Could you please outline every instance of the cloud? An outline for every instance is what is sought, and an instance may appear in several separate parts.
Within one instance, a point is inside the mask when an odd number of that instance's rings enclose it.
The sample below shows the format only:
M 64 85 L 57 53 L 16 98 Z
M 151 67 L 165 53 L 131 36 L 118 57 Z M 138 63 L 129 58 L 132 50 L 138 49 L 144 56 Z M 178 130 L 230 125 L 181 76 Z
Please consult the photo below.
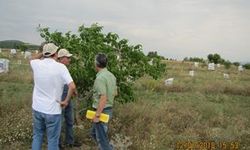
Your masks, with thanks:
M 88 26 L 96 22 L 103 26 L 105 32 L 115 32 L 122 38 L 129 39 L 130 43 L 135 44 L 142 44 L 145 52 L 157 50 L 159 54 L 169 57 L 181 59 L 190 56 L 205 57 L 210 53 L 218 53 L 222 56 L 233 61 L 246 61 L 250 60 L 250 34 L 250 18 L 250 1 L 246 0 L 175 0 L 141 0 L 135 1 L 129 0 L 125 1 L 109 0 L 104 1 L 94 0 L 55 0 L 51 1 L 47 0 L 40 1 L 34 0 L 24 0 L 20 1 L 10 0 L 6 1 L 0 0 L 0 40 L 11 39 L 17 39 L 39 44 L 42 40 L 36 30 L 38 24 L 49 27 L 53 30 L 58 30 L 64 32 L 71 31 L 75 32 L 80 25 L 84 24 Z

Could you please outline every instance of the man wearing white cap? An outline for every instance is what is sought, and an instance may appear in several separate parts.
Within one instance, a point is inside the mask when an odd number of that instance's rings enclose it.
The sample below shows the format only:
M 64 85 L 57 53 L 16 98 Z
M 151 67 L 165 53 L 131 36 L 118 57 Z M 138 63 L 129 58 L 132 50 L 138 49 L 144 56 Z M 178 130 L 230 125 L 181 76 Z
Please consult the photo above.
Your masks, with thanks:
M 32 105 L 33 113 L 32 111 L 33 121 L 33 133 L 32 150 L 41 150 L 43 140 L 43 136 L 46 130 L 48 145 L 48 150 L 59 150 L 59 139 L 61 128 L 61 107 L 65 107 L 67 106 L 72 94 L 76 88 L 72 78 L 66 66 L 62 64 L 57 62 L 57 49 L 59 48 L 52 43 L 48 43 L 43 46 L 43 52 L 33 57 L 30 62 L 31 67 L 33 71 L 34 85 L 33 92 Z M 61 96 L 63 92 L 63 89 L 65 82 L 68 86 L 68 90 L 66 98 L 63 100 L 61 100 Z M 39 58 L 44 57 L 44 60 Z
M 65 131 L 65 140 L 66 146 L 73 147 L 77 147 L 81 146 L 81 144 L 74 141 L 73 130 L 73 105 L 71 101 L 71 99 L 68 104 L 62 112 L 63 121 L 61 122 L 65 123 L 65 126 L 61 125 L 64 127 Z M 58 52 L 58 58 L 59 62 L 67 66 L 70 65 L 71 58 L 72 54 L 70 54 L 68 50 L 64 49 L 60 49 Z M 68 87 L 67 83 L 66 85 L 65 83 L 62 96 L 62 100 L 64 100 L 67 95 Z M 62 148 L 63 148 L 63 145 L 62 140 L 60 137 L 59 143 L 59 147 Z

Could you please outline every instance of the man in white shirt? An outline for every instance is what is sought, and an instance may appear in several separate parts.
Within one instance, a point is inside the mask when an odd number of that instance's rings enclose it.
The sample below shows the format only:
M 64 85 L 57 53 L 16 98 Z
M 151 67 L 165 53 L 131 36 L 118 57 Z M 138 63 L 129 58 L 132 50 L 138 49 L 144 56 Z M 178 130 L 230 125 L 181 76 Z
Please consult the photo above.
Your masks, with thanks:
M 41 150 L 44 132 L 46 131 L 48 144 L 48 150 L 59 150 L 59 140 L 61 128 L 61 114 L 62 108 L 67 106 L 72 95 L 76 88 L 72 78 L 66 66 L 62 64 L 57 62 L 57 49 L 59 48 L 52 43 L 48 43 L 43 46 L 43 52 L 34 56 L 30 62 L 31 67 L 33 71 L 34 84 L 33 95 L 32 107 L 33 111 L 33 133 L 32 150 Z M 63 100 L 61 100 L 61 96 L 63 91 L 64 84 L 67 84 L 69 89 L 66 98 Z M 39 59 L 43 56 L 43 59 Z

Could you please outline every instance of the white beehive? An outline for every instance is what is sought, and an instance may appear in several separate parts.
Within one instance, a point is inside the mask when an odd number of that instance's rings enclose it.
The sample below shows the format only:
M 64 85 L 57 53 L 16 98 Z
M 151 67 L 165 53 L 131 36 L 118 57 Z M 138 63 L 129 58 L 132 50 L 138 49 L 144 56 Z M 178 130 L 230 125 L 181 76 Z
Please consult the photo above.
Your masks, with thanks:
M 238 71 L 243 71 L 244 69 L 242 65 L 238 66 Z
M 27 51 L 25 51 L 24 56 L 25 59 L 30 59 L 31 57 L 31 52 Z
M 192 78 L 194 75 L 194 71 L 192 69 L 190 72 L 189 70 L 189 74 Z
M 174 84 L 173 83 L 174 78 L 170 78 L 165 80 L 165 84 L 166 86 Z
M 199 62 L 194 62 L 194 66 L 197 67 L 199 67 Z
M 17 52 L 16 49 L 11 49 L 10 52 L 11 55 L 16 55 Z
M 0 73 L 7 73 L 9 70 L 9 60 L 7 59 L 0 59 Z
M 224 73 L 223 75 L 224 79 L 229 79 L 229 74 Z
M 209 63 L 208 66 L 208 70 L 215 70 L 215 64 L 213 63 Z

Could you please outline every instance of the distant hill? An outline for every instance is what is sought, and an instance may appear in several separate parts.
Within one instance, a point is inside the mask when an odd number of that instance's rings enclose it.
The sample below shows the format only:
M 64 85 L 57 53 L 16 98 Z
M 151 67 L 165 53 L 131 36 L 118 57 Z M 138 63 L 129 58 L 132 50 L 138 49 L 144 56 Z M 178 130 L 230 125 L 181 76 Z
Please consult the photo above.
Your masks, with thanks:
M 32 44 L 23 42 L 24 41 L 14 40 L 3 40 L 5 41 L 0 41 L 0 48 L 9 48 L 9 49 L 13 48 L 17 49 L 22 45 L 26 45 L 29 50 L 34 50 L 39 48 L 39 45 Z

